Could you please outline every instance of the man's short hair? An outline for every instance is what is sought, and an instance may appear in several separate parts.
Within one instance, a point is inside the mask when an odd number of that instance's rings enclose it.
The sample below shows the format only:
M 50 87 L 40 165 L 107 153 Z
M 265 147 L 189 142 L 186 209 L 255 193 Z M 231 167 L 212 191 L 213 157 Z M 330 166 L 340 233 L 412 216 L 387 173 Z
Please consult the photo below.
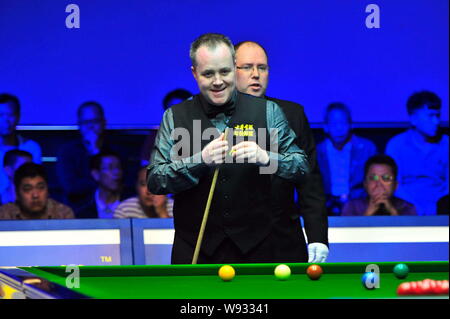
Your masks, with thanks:
M 190 50 L 190 56 L 191 62 L 194 67 L 197 65 L 196 59 L 196 55 L 197 51 L 201 46 L 205 46 L 211 49 L 214 49 L 221 44 L 225 45 L 229 48 L 232 55 L 233 64 L 235 60 L 235 50 L 233 45 L 230 39 L 224 35 L 215 33 L 208 33 L 200 36 L 195 41 L 191 43 Z
M 21 115 L 20 114 L 20 104 L 19 99 L 15 96 L 7 93 L 3 93 L 1 94 L 0 95 L 0 104 L 10 104 L 13 108 L 14 114 L 17 116 Z
M 407 105 L 407 110 L 409 115 L 413 114 L 417 110 L 427 106 L 428 108 L 437 110 L 441 109 L 441 99 L 434 93 L 430 91 L 421 91 L 413 94 L 408 98 Z
M 21 183 L 23 179 L 27 178 L 42 177 L 47 183 L 47 175 L 44 166 L 42 165 L 31 162 L 27 163 L 25 163 L 19 167 L 16 171 L 14 175 L 14 184 L 17 192 L 19 190 L 20 186 Z
M 100 152 L 92 157 L 91 156 L 90 163 L 90 169 L 93 170 L 100 170 L 103 158 L 108 157 L 116 157 L 121 163 L 121 157 L 116 153 L 112 151 L 102 151 Z
M 371 166 L 375 164 L 387 165 L 387 166 L 391 167 L 394 178 L 395 181 L 397 178 L 398 171 L 398 167 L 394 159 L 391 157 L 387 155 L 382 154 L 378 154 L 371 157 L 366 161 L 364 171 L 364 176 L 367 177 L 368 172 Z
M 172 105 L 169 105 L 169 102 L 174 99 L 176 99 L 185 100 L 194 95 L 192 93 L 184 89 L 175 89 L 166 94 L 166 95 L 163 100 L 163 106 L 164 110 L 166 110 Z
M 17 149 L 13 149 L 6 152 L 3 159 L 3 167 L 12 166 L 16 163 L 17 159 L 21 157 L 27 157 L 31 159 L 33 158 L 31 153 L 30 153 L 26 151 Z
M 104 117 L 104 110 L 100 103 L 99 103 L 95 101 L 88 101 L 83 103 L 78 107 L 77 112 L 77 117 L 80 118 L 82 110 L 87 107 L 93 107 L 97 109 L 103 119 Z
M 350 124 L 352 122 L 351 113 L 348 107 L 344 104 L 340 102 L 333 102 L 335 103 L 331 103 L 327 106 L 325 114 L 325 123 L 328 123 L 328 119 L 329 115 L 332 111 L 337 110 L 344 112 L 347 116 L 347 118 Z
M 268 55 L 266 49 L 259 43 L 255 41 L 251 41 L 245 40 L 247 41 L 242 41 L 238 43 L 234 46 L 235 52 L 237 52 L 240 47 L 246 44 L 253 44 L 260 47 L 262 49 L 266 56 L 266 57 L 268 61 Z

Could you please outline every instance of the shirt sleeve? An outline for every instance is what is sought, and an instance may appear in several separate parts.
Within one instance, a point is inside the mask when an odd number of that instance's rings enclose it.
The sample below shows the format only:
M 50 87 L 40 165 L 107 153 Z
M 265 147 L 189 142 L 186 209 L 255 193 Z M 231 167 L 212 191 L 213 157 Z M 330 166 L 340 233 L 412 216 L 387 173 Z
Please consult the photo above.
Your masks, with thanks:
M 173 114 L 170 107 L 164 114 L 155 142 L 150 159 L 150 163 L 147 169 L 147 183 L 149 191 L 155 194 L 162 195 L 173 193 L 175 194 L 191 188 L 197 185 L 200 179 L 204 174 L 209 172 L 209 168 L 201 159 L 201 153 L 199 153 L 187 158 L 178 159 L 174 149 L 175 141 L 172 135 L 174 129 Z
M 305 151 L 300 149 L 296 144 L 296 138 L 295 134 L 290 127 L 284 114 L 280 107 L 275 103 L 271 101 L 267 101 L 267 121 L 270 137 L 270 149 L 268 153 L 270 160 L 267 166 L 276 165 L 277 167 L 275 174 L 283 178 L 291 181 L 295 183 L 301 183 L 304 178 L 310 171 L 310 166 Z

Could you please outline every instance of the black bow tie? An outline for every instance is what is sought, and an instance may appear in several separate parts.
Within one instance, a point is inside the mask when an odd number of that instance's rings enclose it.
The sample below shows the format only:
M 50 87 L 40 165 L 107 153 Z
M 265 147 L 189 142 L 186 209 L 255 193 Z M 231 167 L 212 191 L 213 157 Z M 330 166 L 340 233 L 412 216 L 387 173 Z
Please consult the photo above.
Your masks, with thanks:
M 231 98 L 226 104 L 222 105 L 215 105 L 211 104 L 204 98 L 202 94 L 199 94 L 200 99 L 202 107 L 206 114 L 209 118 L 215 118 L 218 114 L 223 113 L 227 116 L 231 116 L 233 113 L 235 108 L 236 92 L 234 92 Z

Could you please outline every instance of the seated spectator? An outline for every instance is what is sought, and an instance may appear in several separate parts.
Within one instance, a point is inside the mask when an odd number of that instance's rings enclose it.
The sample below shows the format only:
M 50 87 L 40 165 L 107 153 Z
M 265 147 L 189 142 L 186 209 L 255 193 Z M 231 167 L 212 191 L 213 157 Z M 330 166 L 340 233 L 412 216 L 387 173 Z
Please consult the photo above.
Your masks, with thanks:
M 440 198 L 437 204 L 437 214 L 442 215 L 449 215 L 450 206 L 449 205 L 449 194 L 446 195 Z
M 395 162 L 391 157 L 384 155 L 375 155 L 366 161 L 365 168 L 364 187 L 368 195 L 365 197 L 348 201 L 344 206 L 342 216 L 350 216 L 397 215 L 416 215 L 416 210 L 413 204 L 396 197 L 393 195 L 398 185 L 397 178 L 397 166 Z
M 362 182 L 364 174 L 364 165 L 368 158 L 377 153 L 376 145 L 369 140 L 358 136 L 352 133 L 351 126 L 352 122 L 350 110 L 343 103 L 332 103 L 327 107 L 325 115 L 325 125 L 324 129 L 327 137 L 324 141 L 317 146 L 317 156 L 319 165 L 323 180 L 325 193 L 327 198 L 327 207 L 329 215 L 340 215 L 344 203 L 349 199 L 361 197 L 364 193 Z
M 16 170 L 14 177 L 14 183 L 16 190 L 17 199 L 15 203 L 10 203 L 0 206 L 0 219 L 24 220 L 31 219 L 62 219 L 75 218 L 71 208 L 50 198 L 49 197 L 47 178 L 44 167 L 41 165 L 33 163 L 25 163 Z
M 184 89 L 176 89 L 171 91 L 164 97 L 163 102 L 163 106 L 164 112 L 173 105 L 180 103 L 194 95 L 192 93 Z M 157 131 L 153 129 L 149 134 L 144 142 L 141 152 L 141 165 L 148 165 L 151 151 L 154 143 Z
M 80 139 L 68 143 L 62 146 L 58 155 L 57 168 L 59 183 L 63 190 L 67 203 L 76 211 L 88 203 L 96 189 L 97 185 L 91 174 L 90 163 L 91 158 L 102 151 L 114 151 L 118 153 L 117 149 L 112 144 L 107 142 L 105 131 L 106 121 L 103 108 L 99 103 L 92 101 L 81 104 L 77 111 L 77 118 L 79 129 Z
M 3 163 L 4 156 L 7 151 L 14 149 L 24 150 L 32 154 L 33 160 L 36 163 L 41 163 L 41 149 L 38 143 L 32 140 L 27 139 L 18 134 L 17 135 L 16 127 L 20 119 L 21 110 L 20 109 L 20 103 L 17 97 L 9 94 L 0 94 L 0 163 Z M 0 193 L 4 192 L 8 185 L 8 177 L 2 167 L 0 170 Z
M 396 162 L 399 168 L 398 178 L 399 184 L 396 196 L 414 204 L 417 210 L 418 215 L 436 215 L 436 204 L 441 197 L 449 193 L 449 137 L 439 131 L 441 108 L 441 100 L 435 93 L 427 91 L 421 91 L 410 96 L 407 102 L 407 109 L 410 120 L 411 128 L 404 132 L 394 137 L 387 143 L 386 154 L 391 156 Z
M 2 205 L 11 202 L 15 202 L 16 198 L 14 183 L 14 175 L 16 170 L 23 164 L 28 162 L 32 162 L 32 156 L 29 152 L 15 149 L 7 152 L 5 154 L 3 162 L 3 167 L 6 174 L 8 178 L 8 182 L 7 186 L 4 191 L 0 195 L 0 205 Z
M 120 203 L 121 199 L 122 191 L 123 172 L 120 157 L 116 154 L 112 152 L 101 152 L 91 158 L 91 174 L 97 185 L 97 189 L 93 193 L 90 200 L 87 204 L 76 211 L 77 218 L 113 218 L 113 214 Z
M 164 195 L 156 195 L 149 192 L 147 186 L 146 178 L 147 168 L 142 166 L 138 173 L 138 179 L 136 185 L 136 189 L 138 196 L 130 198 L 120 203 L 114 213 L 114 218 L 165 218 L 172 217 L 172 213 L 168 211 L 169 206 L 167 197 Z

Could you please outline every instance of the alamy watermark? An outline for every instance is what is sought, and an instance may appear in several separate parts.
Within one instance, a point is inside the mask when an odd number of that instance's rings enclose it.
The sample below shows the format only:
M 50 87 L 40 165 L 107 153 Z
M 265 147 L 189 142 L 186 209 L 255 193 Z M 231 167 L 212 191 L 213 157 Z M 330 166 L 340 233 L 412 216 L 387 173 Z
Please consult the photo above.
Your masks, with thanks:
M 375 274 L 375 276 L 368 277 L 365 282 L 365 286 L 369 289 L 378 288 L 380 288 L 380 270 L 378 265 L 374 264 L 369 264 L 368 266 L 367 264 L 365 271 L 366 273 L 370 273 L 371 272 Z
M 370 4 L 366 6 L 366 8 L 365 12 L 370 14 L 366 17 L 365 24 L 368 29 L 376 28 L 376 29 L 380 28 L 380 9 L 378 5 L 376 4 Z
M 65 22 L 66 27 L 70 29 L 76 28 L 76 29 L 80 28 L 80 9 L 78 5 L 74 4 L 70 4 L 66 6 L 65 12 L 70 14 L 66 17 Z
M 66 277 L 66 287 L 70 289 L 75 288 L 80 288 L 80 269 L 78 265 L 69 265 L 67 266 L 66 267 L 65 272 L 70 274 Z

